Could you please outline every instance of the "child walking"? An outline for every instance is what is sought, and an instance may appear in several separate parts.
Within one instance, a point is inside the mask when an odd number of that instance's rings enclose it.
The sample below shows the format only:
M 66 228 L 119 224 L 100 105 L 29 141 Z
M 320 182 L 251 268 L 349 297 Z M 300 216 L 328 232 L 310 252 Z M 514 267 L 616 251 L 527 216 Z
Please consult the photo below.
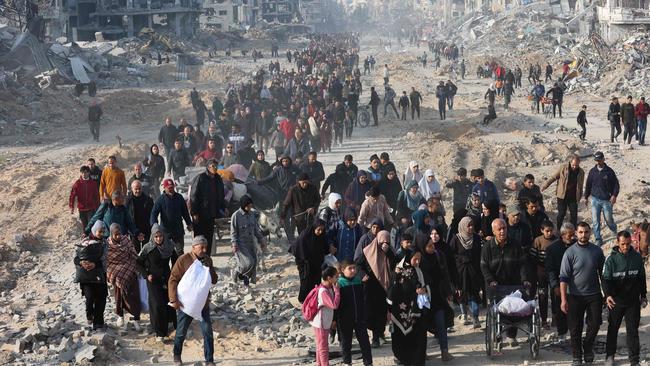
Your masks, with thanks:
M 332 267 L 327 267 L 322 273 L 322 278 L 321 287 L 318 293 L 318 306 L 319 310 L 311 323 L 314 330 L 316 342 L 316 358 L 317 366 L 329 366 L 329 354 L 328 335 L 333 324 L 334 312 L 338 307 L 340 300 L 340 294 L 338 282 L 338 272 L 336 268 Z

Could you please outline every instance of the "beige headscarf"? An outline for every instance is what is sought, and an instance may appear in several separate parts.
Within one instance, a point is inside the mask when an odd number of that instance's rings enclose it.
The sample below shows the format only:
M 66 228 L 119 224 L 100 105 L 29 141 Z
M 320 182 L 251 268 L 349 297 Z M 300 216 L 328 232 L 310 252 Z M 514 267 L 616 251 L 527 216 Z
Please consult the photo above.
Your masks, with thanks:
M 473 245 L 473 233 L 469 231 L 469 226 L 472 222 L 471 218 L 466 216 L 461 219 L 458 226 L 458 233 L 457 235 L 459 239 L 462 246 L 467 250 L 471 249 Z
M 363 252 L 369 265 L 378 281 L 386 292 L 390 284 L 390 266 L 388 258 L 385 253 L 381 249 L 381 242 L 389 242 L 390 247 L 390 233 L 385 230 L 381 230 L 370 244 L 363 249 Z

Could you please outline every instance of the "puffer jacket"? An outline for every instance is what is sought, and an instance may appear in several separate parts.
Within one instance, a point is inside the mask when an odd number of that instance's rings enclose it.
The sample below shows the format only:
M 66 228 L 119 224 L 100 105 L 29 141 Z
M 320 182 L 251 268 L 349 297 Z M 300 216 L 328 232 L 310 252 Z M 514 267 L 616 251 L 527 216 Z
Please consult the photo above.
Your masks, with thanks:
M 641 255 L 633 249 L 631 247 L 626 254 L 621 253 L 619 247 L 615 246 L 612 250 L 604 265 L 602 280 L 602 286 L 605 297 L 612 296 L 617 304 L 624 305 L 630 305 L 635 301 L 639 301 L 639 296 L 646 298 L 647 289 L 644 265 Z

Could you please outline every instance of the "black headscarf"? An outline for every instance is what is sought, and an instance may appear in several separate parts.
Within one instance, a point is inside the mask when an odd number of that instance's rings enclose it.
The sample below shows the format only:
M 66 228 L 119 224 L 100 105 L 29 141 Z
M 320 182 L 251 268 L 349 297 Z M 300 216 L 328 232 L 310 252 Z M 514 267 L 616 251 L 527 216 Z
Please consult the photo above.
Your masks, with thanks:
M 319 271 L 327 251 L 327 244 L 325 232 L 318 237 L 315 233 L 315 229 L 320 226 L 326 228 L 326 222 L 317 218 L 314 222 L 307 227 L 300 235 L 296 242 L 292 252 L 298 261 L 309 263 L 310 268 L 315 271 L 316 267 Z

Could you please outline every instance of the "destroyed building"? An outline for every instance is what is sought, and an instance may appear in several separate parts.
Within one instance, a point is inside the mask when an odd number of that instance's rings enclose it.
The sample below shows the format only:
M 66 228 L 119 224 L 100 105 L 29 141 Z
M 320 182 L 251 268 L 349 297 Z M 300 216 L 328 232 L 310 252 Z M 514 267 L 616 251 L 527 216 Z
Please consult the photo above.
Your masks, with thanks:
M 55 37 L 54 30 L 58 30 L 70 40 L 79 41 L 86 41 L 95 40 L 97 35 L 103 39 L 116 39 L 137 35 L 144 27 L 156 30 L 166 30 L 175 34 L 180 37 L 189 37 L 193 35 L 198 27 L 198 16 L 203 12 L 200 1 L 194 0 L 57 0 L 53 11 L 47 11 L 49 23 L 50 36 Z
M 601 35 L 608 41 L 614 41 L 620 39 L 628 32 L 636 30 L 648 30 L 650 23 L 650 3 L 643 0 L 604 0 L 604 6 L 597 6 L 598 19 L 601 30 Z
M 255 25 L 260 13 L 259 0 L 202 0 L 203 13 L 199 16 L 199 23 L 202 28 L 209 28 L 226 31 L 233 30 L 241 30 L 242 27 Z

